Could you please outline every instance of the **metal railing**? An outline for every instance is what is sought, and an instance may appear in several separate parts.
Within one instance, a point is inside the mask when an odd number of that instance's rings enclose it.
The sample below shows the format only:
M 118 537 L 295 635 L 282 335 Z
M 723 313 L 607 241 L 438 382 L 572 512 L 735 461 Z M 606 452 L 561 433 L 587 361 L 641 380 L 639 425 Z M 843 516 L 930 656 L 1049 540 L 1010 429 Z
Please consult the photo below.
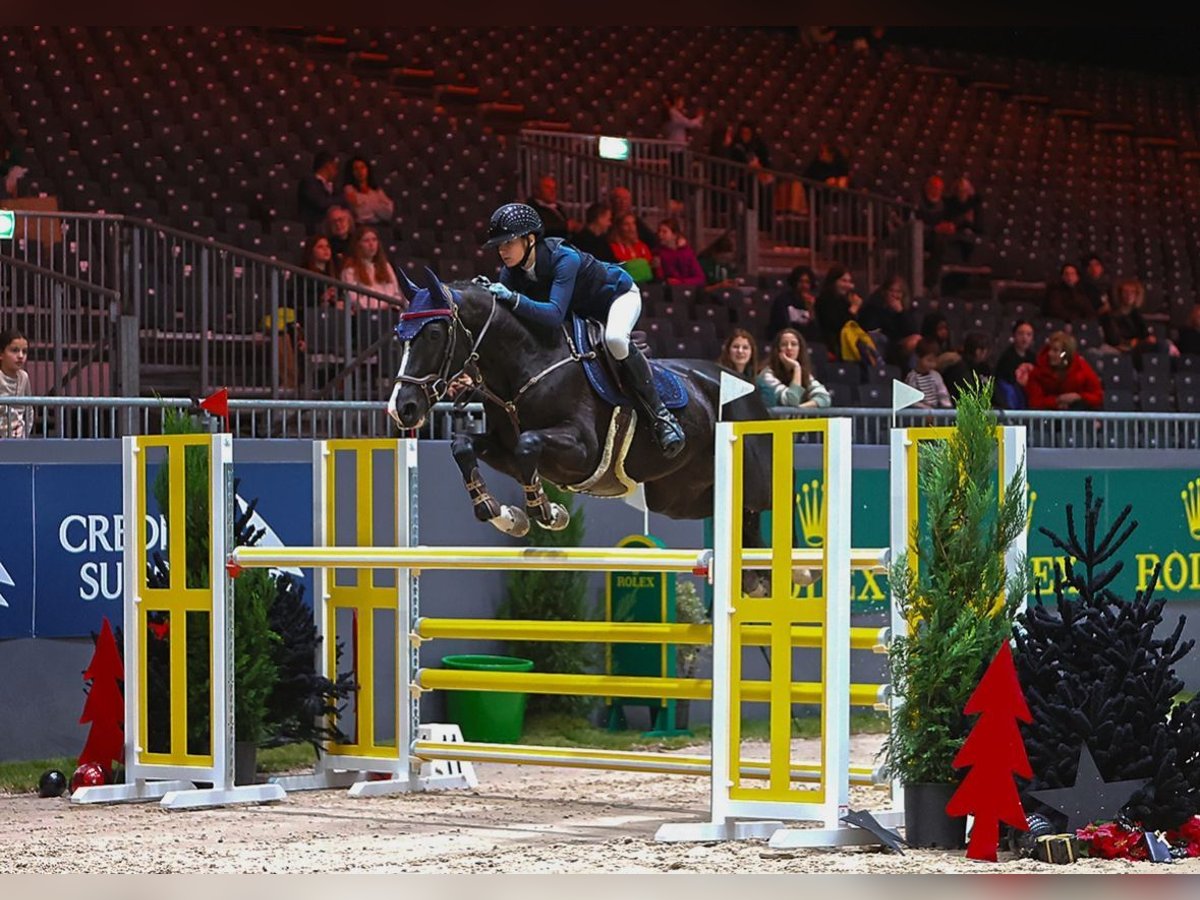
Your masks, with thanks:
M 390 337 L 399 312 L 396 299 L 225 244 L 145 220 L 110 215 L 17 211 L 15 237 L 0 256 L 0 318 L 23 329 L 31 343 L 31 379 L 37 392 L 75 396 L 138 395 L 146 393 L 203 395 L 223 386 L 244 397 L 379 401 L 388 395 L 399 360 Z M 352 295 L 379 300 L 379 309 L 358 309 Z
M 1029 448 L 1085 449 L 1200 450 L 1200 414 L 1173 413 L 997 411 L 1001 424 L 1026 425 Z M 382 402 L 248 399 L 232 399 L 226 428 L 237 437 L 280 438 L 373 437 L 398 434 Z M 0 409 L 9 406 L 35 409 L 33 437 L 52 438 L 76 437 L 109 438 L 129 434 L 159 433 L 164 409 L 195 410 L 196 402 L 189 398 L 0 397 Z M 852 418 L 856 445 L 887 446 L 893 421 L 892 411 L 884 408 L 849 408 L 803 409 L 780 407 L 770 410 L 775 418 L 845 416 Z M 479 430 L 487 424 L 482 405 L 475 402 L 457 410 L 451 403 L 438 403 L 417 436 L 447 440 L 455 429 Z M 895 427 L 954 424 L 955 410 L 909 410 L 894 414 Z
M 697 245 L 728 229 L 738 234 L 738 247 L 747 253 L 746 270 L 751 276 L 770 264 L 774 269 L 804 263 L 823 269 L 835 263 L 864 274 L 872 288 L 889 275 L 901 274 L 912 284 L 922 284 L 922 233 L 910 205 L 863 191 L 838 188 L 783 171 L 753 167 L 716 157 L 661 139 L 627 138 L 628 158 L 620 162 L 599 158 L 601 135 L 525 130 L 520 133 L 520 184 L 523 197 L 530 195 L 539 177 L 552 173 L 558 180 L 561 204 L 580 222 L 587 204 L 604 198 L 608 186 L 628 186 L 640 214 L 654 222 L 683 208 Z
M 1189 413 L 1097 412 L 1012 410 L 996 410 L 1001 424 L 1027 427 L 1027 446 L 1033 448 L 1078 449 L 1200 450 L 1200 414 Z M 771 409 L 772 416 L 780 418 L 801 417 L 848 416 L 854 420 L 854 443 L 860 445 L 888 445 L 894 414 L 885 408 L 852 408 L 798 409 L 790 406 Z M 956 419 L 956 410 L 910 409 L 894 413 L 895 426 L 901 428 L 929 425 L 952 425 Z
M 214 417 L 208 420 L 213 429 L 227 430 L 237 438 L 364 438 L 400 435 L 381 401 L 348 401 L 231 399 L 228 419 L 223 423 Z M 189 398 L 56 397 L 30 396 L 22 397 L 0 397 L 0 407 L 33 408 L 34 422 L 31 438 L 115 438 L 127 435 L 161 433 L 164 411 L 197 411 L 197 402 Z M 486 425 L 482 404 L 470 403 L 456 409 L 452 403 L 437 403 L 420 430 L 408 435 L 432 439 L 449 439 L 455 430 L 480 430 Z

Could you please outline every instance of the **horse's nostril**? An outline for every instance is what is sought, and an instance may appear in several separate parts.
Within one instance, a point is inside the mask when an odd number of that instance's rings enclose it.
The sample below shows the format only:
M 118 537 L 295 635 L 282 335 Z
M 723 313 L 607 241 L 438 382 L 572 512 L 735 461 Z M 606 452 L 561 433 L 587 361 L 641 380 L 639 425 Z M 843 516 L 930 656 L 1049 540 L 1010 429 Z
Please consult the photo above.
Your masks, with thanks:
M 401 421 L 405 423 L 410 423 L 416 420 L 418 413 L 418 408 L 416 403 L 410 400 L 399 405 L 398 411 L 398 415 Z

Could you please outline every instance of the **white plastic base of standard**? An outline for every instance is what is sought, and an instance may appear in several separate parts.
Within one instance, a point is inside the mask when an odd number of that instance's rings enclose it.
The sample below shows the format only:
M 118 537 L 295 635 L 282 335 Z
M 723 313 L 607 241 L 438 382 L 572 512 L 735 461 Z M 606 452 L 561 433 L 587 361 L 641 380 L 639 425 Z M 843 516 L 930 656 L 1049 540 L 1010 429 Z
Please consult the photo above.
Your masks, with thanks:
M 660 826 L 655 836 L 656 840 L 662 842 L 711 842 L 770 838 L 777 831 L 784 827 L 784 823 L 780 821 L 765 821 L 706 822 L 688 823 L 670 823 Z
M 345 788 L 349 788 L 359 781 L 367 778 L 367 773 L 351 770 L 324 770 L 306 774 L 275 776 L 268 779 L 268 783 L 279 785 L 286 791 L 300 791 Z
M 773 849 L 812 848 L 858 846 L 876 844 L 880 844 L 879 839 L 868 830 L 852 826 L 847 826 L 834 829 L 781 828 L 770 837 L 769 846 Z M 890 829 L 895 829 L 903 826 L 904 818 L 902 812 L 879 812 L 871 814 L 881 825 Z
M 231 788 L 217 788 L 193 790 L 181 790 L 169 792 L 163 796 L 159 805 L 166 809 L 175 810 L 213 807 L 240 804 L 253 804 L 283 801 L 287 795 L 279 784 L 261 784 L 236 786 Z
M 461 774 L 428 776 L 422 775 L 415 779 L 393 779 L 357 782 L 348 790 L 351 797 L 371 797 L 449 789 L 472 789 L 478 786 L 473 770 L 468 774 Z M 471 764 L 464 764 L 469 768 Z
M 161 800 L 166 793 L 195 790 L 195 786 L 192 782 L 183 780 L 157 781 L 138 780 L 127 784 L 105 785 L 80 788 L 71 794 L 70 801 L 75 804 L 116 803 L 148 802 L 154 800 Z

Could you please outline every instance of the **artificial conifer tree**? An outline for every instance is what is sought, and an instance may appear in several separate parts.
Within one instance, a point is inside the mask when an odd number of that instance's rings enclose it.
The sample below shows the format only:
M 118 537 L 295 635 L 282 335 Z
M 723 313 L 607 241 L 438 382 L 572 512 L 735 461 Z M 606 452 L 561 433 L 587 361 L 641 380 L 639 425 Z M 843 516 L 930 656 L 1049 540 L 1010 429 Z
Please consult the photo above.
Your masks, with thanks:
M 1163 622 L 1165 600 L 1153 597 L 1159 574 L 1157 566 L 1146 588 L 1126 602 L 1110 589 L 1124 566 L 1120 559 L 1107 566 L 1137 527 L 1127 505 L 1102 535 L 1100 525 L 1103 500 L 1094 496 L 1092 479 L 1086 480 L 1081 534 L 1073 506 L 1067 506 L 1067 533 L 1065 539 L 1044 527 L 1040 529 L 1068 560 L 1056 575 L 1053 602 L 1041 603 L 1041 594 L 1015 624 L 1017 670 L 1033 720 L 1024 733 L 1033 775 L 1027 790 L 1068 787 L 1074 783 L 1081 746 L 1087 743 L 1106 782 L 1150 778 L 1125 807 L 1126 818 L 1146 829 L 1163 830 L 1177 827 L 1200 812 L 1200 697 L 1179 705 L 1175 701 L 1184 684 L 1175 674 L 1175 666 L 1192 648 L 1194 640 L 1182 641 L 1183 615 L 1169 634 L 1155 636 Z
M 82 677 L 88 682 L 87 694 L 80 724 L 91 723 L 85 745 L 77 761 L 78 765 L 90 762 L 97 763 L 110 773 L 115 762 L 122 762 L 124 758 L 124 733 L 123 664 L 108 618 L 104 616 L 100 633 L 96 638 L 94 654 Z

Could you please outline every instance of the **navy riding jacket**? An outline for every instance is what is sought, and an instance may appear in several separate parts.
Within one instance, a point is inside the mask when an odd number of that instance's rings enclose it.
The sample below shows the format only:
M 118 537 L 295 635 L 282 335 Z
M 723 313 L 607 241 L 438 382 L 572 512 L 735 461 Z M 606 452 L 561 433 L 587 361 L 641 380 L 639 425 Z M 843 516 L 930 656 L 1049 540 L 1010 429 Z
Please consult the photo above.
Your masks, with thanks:
M 557 327 L 572 313 L 604 321 L 615 298 L 631 290 L 635 284 L 630 275 L 618 266 L 602 262 L 556 237 L 537 240 L 532 279 L 523 267 L 502 267 L 498 278 L 501 283 L 521 296 L 513 311 L 518 317 L 542 326 Z

